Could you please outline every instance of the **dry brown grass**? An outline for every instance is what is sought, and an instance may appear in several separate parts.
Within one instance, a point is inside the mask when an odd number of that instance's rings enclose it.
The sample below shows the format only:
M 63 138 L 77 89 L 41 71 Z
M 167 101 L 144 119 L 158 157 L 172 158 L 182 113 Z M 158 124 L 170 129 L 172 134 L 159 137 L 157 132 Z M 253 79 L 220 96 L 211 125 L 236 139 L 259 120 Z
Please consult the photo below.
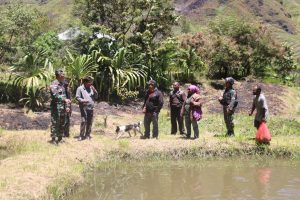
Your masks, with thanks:
M 1 161 L 0 170 L 0 199 L 40 199 L 41 196 L 48 194 L 52 184 L 59 180 L 62 176 L 69 177 L 71 180 L 65 180 L 69 185 L 72 180 L 78 183 L 83 181 L 82 174 L 86 165 L 87 167 L 89 163 L 95 163 L 96 156 L 100 156 L 104 145 L 100 142 L 100 138 L 96 138 L 91 141 L 78 142 L 73 139 L 68 139 L 63 145 L 55 146 L 47 142 L 49 138 L 48 132 L 42 131 L 5 131 L 2 138 L 2 143 L 6 143 L 12 145 L 8 148 L 17 150 L 17 155 L 12 156 Z M 61 189 L 64 189 L 62 184 Z

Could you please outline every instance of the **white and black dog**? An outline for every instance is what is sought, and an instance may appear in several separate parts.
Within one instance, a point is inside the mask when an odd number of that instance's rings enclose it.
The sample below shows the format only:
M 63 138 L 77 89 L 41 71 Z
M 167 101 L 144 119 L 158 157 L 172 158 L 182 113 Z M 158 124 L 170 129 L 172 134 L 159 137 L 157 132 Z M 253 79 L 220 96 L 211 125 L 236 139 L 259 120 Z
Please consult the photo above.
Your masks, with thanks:
M 139 122 L 137 123 L 131 124 L 119 126 L 117 126 L 116 131 L 117 136 L 116 139 L 118 139 L 125 134 L 126 131 L 129 135 L 131 138 L 131 134 L 130 131 L 133 131 L 134 132 L 134 136 L 136 136 L 136 132 L 138 132 L 143 136 L 142 132 L 140 131 L 140 127 L 142 123 L 143 122 Z

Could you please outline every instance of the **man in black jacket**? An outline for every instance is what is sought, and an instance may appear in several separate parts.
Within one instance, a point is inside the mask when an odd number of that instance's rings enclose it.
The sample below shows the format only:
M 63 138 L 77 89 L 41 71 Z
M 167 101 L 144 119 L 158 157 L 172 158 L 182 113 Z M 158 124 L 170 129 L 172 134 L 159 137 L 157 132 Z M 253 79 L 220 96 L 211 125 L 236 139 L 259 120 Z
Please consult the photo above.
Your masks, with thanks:
M 161 109 L 163 105 L 163 96 L 161 92 L 156 88 L 156 83 L 153 79 L 148 82 L 148 89 L 145 98 L 143 108 L 143 113 L 145 113 L 144 119 L 144 123 L 145 133 L 143 139 L 149 139 L 150 137 L 150 127 L 151 121 L 153 124 L 153 133 L 152 137 L 157 139 L 158 137 L 158 116 Z
M 183 122 L 183 118 L 180 115 L 183 104 L 186 99 L 186 94 L 182 91 L 180 89 L 180 85 L 178 82 L 174 82 L 173 85 L 173 90 L 170 92 L 169 97 L 169 101 L 171 120 L 171 134 L 174 135 L 176 134 L 177 130 L 177 121 L 178 123 L 179 130 L 181 135 L 184 135 L 185 133 Z

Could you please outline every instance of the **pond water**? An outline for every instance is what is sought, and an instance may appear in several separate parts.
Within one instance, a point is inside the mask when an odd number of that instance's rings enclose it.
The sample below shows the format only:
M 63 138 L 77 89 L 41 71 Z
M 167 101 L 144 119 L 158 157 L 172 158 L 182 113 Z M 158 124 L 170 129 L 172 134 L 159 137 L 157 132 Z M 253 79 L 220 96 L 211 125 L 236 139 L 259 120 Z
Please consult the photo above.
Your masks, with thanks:
M 172 161 L 154 162 L 138 163 L 134 162 L 128 163 L 121 163 L 90 173 L 90 180 L 87 185 L 79 189 L 71 199 L 78 200 L 169 200 L 173 200 L 226 199 L 258 199 L 275 200 L 279 199 L 300 200 L 300 162 L 296 161 L 274 160 L 270 161 L 246 160 L 229 160 L 203 161 L 199 161 Z

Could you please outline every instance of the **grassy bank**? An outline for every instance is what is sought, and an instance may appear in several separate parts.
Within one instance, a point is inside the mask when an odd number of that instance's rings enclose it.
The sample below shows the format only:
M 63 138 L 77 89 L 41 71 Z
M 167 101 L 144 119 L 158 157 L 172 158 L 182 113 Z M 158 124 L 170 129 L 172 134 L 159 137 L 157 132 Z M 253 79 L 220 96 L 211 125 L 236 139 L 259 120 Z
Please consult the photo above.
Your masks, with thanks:
M 223 136 L 225 132 L 222 116 L 206 114 L 200 124 L 200 138 L 196 140 L 187 140 L 178 135 L 174 136 L 169 135 L 170 123 L 166 110 L 160 114 L 160 136 L 159 140 L 152 139 L 148 140 L 140 140 L 137 136 L 133 138 L 123 138 L 116 141 L 114 133 L 115 125 L 126 124 L 133 121 L 140 121 L 143 116 L 126 114 L 118 116 L 108 116 L 107 128 L 104 127 L 104 116 L 98 115 L 95 120 L 94 135 L 93 140 L 78 142 L 72 137 L 67 139 L 65 143 L 55 146 L 48 143 L 49 137 L 49 130 L 43 131 L 39 130 L 21 131 L 10 131 L 2 130 L 0 138 L 0 149 L 5 152 L 7 157 L 2 159 L 0 165 L 0 199 L 63 199 L 84 182 L 85 173 L 98 166 L 110 161 L 131 160 L 175 160 L 179 159 L 236 157 L 243 158 L 259 158 L 268 159 L 275 158 L 300 159 L 300 123 L 297 119 L 272 117 L 268 124 L 273 135 L 271 145 L 266 147 L 259 147 L 254 144 L 255 130 L 252 124 L 253 117 L 241 115 L 236 115 L 236 138 L 227 138 Z M 80 127 L 74 126 L 71 130 L 71 136 L 76 136 Z

